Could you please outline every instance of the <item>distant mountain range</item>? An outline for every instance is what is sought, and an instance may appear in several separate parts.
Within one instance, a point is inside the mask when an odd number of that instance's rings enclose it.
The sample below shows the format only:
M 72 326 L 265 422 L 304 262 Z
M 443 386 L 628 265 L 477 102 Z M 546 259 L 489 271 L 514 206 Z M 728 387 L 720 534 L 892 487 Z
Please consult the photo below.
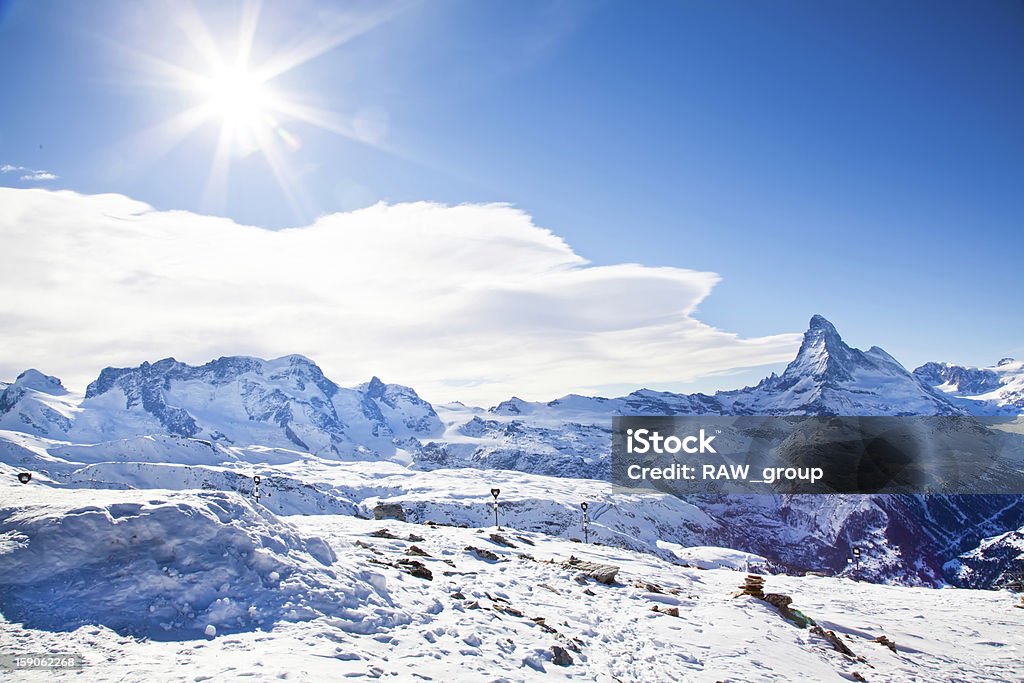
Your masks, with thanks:
M 911 372 L 878 346 L 863 351 L 848 346 L 828 319 L 812 316 L 797 356 L 779 376 L 774 374 L 754 386 L 707 395 L 639 390 L 616 399 L 570 395 L 545 403 L 512 398 L 488 409 L 454 404 L 431 406 L 411 388 L 374 379 L 353 388 L 338 387 L 310 359 L 296 355 L 270 360 L 227 356 L 196 367 L 169 358 L 131 368 L 105 368 L 83 395 L 69 392 L 58 379 L 30 369 L 9 384 L 0 383 L 0 430 L 0 462 L 60 470 L 62 461 L 77 463 L 108 460 L 177 463 L 219 462 L 236 457 L 240 449 L 285 449 L 337 460 L 388 460 L 425 470 L 456 467 L 499 468 L 560 477 L 608 479 L 611 415 L 1018 415 L 1024 413 L 1024 363 L 1007 358 L 988 369 L 929 362 Z M 764 555 L 797 568 L 843 570 L 850 543 L 874 548 L 876 579 L 930 583 L 961 580 L 963 567 L 949 564 L 984 540 L 1011 532 L 1024 524 L 1024 499 L 1004 496 L 924 496 L 740 497 L 702 498 L 696 503 L 718 523 L 694 543 L 716 543 Z M 30 449 L 18 434 L 44 438 Z M 986 557 L 1000 556 L 986 545 Z

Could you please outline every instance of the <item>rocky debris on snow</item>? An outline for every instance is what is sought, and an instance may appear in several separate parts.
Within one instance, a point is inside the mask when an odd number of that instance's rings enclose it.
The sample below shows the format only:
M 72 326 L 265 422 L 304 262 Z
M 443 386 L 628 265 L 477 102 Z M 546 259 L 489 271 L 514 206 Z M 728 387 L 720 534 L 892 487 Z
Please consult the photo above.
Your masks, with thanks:
M 404 509 L 400 504 L 394 503 L 380 503 L 373 508 L 373 515 L 375 520 L 380 520 L 391 519 L 399 521 L 406 521 L 406 517 Z
M 774 593 L 767 594 L 764 594 L 761 599 L 774 606 L 781 611 L 789 610 L 793 601 L 791 597 L 787 595 Z
M 450 594 L 453 599 L 461 600 L 465 600 L 465 595 L 460 591 L 456 591 Z
M 677 588 L 665 587 L 654 583 L 642 581 L 635 582 L 634 586 L 650 593 L 659 594 L 666 594 L 679 595 L 680 591 Z
M 548 633 L 557 633 L 557 630 L 550 626 L 546 624 L 546 621 L 544 617 L 535 617 L 531 619 L 539 628 Z
M 405 551 L 407 555 L 416 556 L 427 557 L 431 557 L 428 553 L 417 546 L 416 545 L 412 545 Z
M 875 638 L 874 641 L 889 648 L 893 653 L 897 652 L 895 641 L 890 640 L 886 635 L 882 635 Z
M 391 532 L 386 528 L 382 528 L 367 535 L 372 537 L 386 539 L 397 539 L 398 537 Z
M 500 613 L 505 613 L 515 617 L 519 617 L 520 618 L 524 617 L 524 613 L 520 610 L 516 608 L 510 606 L 497 604 L 493 604 L 492 607 L 493 610 Z
M 563 563 L 564 568 L 575 570 L 599 583 L 606 585 L 613 585 L 620 568 L 614 565 L 603 564 L 582 560 L 571 555 L 568 560 Z
M 857 658 L 851 649 L 836 635 L 834 631 L 824 629 L 816 625 L 810 628 L 811 633 L 820 636 L 830 643 L 834 649 L 842 654 L 851 658 Z
M 496 533 L 492 533 L 489 538 L 493 542 L 499 545 L 510 548 L 515 548 L 516 546 L 506 538 L 501 535 Z
M 471 546 L 466 546 L 463 550 L 474 553 L 478 558 L 490 561 L 497 561 L 500 559 L 498 555 L 488 550 Z
M 856 681 L 863 683 L 867 683 L 867 679 L 863 675 L 856 671 L 854 671 L 849 674 Z
M 658 604 L 651 607 L 651 611 L 658 613 L 664 614 L 675 617 L 679 617 L 679 610 L 677 606 L 661 608 Z
M 556 645 L 551 647 L 552 655 L 552 663 L 558 666 L 571 666 L 574 662 L 573 658 L 570 655 L 567 650 L 560 646 Z
M 412 576 L 429 580 L 433 578 L 432 573 L 423 563 L 417 560 L 407 559 L 400 559 L 394 565 Z
M 516 535 L 516 539 L 527 545 L 534 546 L 536 545 L 534 541 L 524 536 Z
M 545 583 L 542 583 L 538 584 L 538 588 L 543 588 L 556 594 L 560 594 L 562 593 L 558 590 Z
M 417 543 L 422 542 L 426 539 L 418 535 L 410 533 L 406 540 L 412 543 Z

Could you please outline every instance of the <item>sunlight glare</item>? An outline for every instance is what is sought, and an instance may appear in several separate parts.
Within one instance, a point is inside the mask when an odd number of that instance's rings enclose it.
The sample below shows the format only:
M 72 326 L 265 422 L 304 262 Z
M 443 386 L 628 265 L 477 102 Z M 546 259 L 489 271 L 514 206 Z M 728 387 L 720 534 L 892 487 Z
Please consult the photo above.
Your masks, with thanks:
M 244 67 L 226 67 L 204 81 L 203 90 L 211 110 L 226 124 L 233 127 L 251 127 L 257 124 L 265 115 L 271 104 L 269 93 L 263 83 Z

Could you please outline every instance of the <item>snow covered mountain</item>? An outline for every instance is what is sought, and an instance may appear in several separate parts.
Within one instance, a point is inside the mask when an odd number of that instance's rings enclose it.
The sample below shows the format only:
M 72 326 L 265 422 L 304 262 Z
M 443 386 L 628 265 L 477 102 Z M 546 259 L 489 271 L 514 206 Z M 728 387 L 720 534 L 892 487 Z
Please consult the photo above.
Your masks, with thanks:
M 294 355 L 267 361 L 249 357 L 224 357 L 197 367 L 170 358 L 132 368 L 105 368 L 81 397 L 70 396 L 57 380 L 30 369 L 0 394 L 0 427 L 82 443 L 98 443 L 156 434 L 201 439 L 224 445 L 259 445 L 300 449 L 315 454 L 355 457 L 395 456 L 405 439 L 439 435 L 444 429 L 433 407 L 408 387 L 386 384 L 374 377 L 369 383 L 345 390 L 326 378 L 318 366 L 305 357 Z
M 0 428 L 46 436 L 56 436 L 69 433 L 78 410 L 78 404 L 82 396 L 75 396 L 65 389 L 58 378 L 46 375 L 34 369 L 29 369 L 19 375 L 13 383 L 0 383 Z
M 268 361 L 249 357 L 224 357 L 197 367 L 170 358 L 132 368 L 106 368 L 81 396 L 67 391 L 59 380 L 30 369 L 0 391 L 0 443 L 0 463 L 37 472 L 40 479 L 58 486 L 229 489 L 245 493 L 253 472 L 262 472 L 277 493 L 270 506 L 282 512 L 351 512 L 364 495 L 336 488 L 337 471 L 325 469 L 322 461 L 389 461 L 416 471 L 509 470 L 579 481 L 609 478 L 610 418 L 614 414 L 757 415 L 959 415 L 969 411 L 990 414 L 992 400 L 963 398 L 1003 392 L 1002 410 L 1020 410 L 1010 395 L 1022 375 L 1019 362 L 974 372 L 931 364 L 911 373 L 877 346 L 863 352 L 847 345 L 829 320 L 813 316 L 798 354 L 781 375 L 773 375 L 754 386 L 708 395 L 639 390 L 617 399 L 571 395 L 546 403 L 510 399 L 487 410 L 456 404 L 433 407 L 409 388 L 374 379 L 357 387 L 339 388 L 308 358 L 293 355 Z M 844 572 L 851 544 L 867 548 L 862 574 L 875 580 L 932 584 L 959 578 L 947 562 L 977 547 L 978 542 L 1024 525 L 1024 500 L 1003 496 L 857 496 L 807 497 L 707 496 L 691 501 L 708 519 L 684 528 L 690 542 L 726 546 L 763 555 L 793 568 Z M 668 523 L 638 510 L 632 536 L 645 538 Z
M 627 415 L 947 415 L 967 414 L 968 410 L 928 384 L 922 377 L 910 372 L 877 345 L 865 351 L 847 346 L 831 322 L 817 314 L 811 319 L 797 355 L 780 376 L 774 374 L 754 386 L 713 394 L 681 394 L 643 389 L 617 399 L 593 398 L 571 395 L 546 403 L 530 403 L 514 397 L 490 409 L 495 415 L 524 416 L 545 419 L 585 420 L 588 416 Z
M 992 412 L 1016 414 L 1024 412 L 1024 362 L 1007 357 L 1002 359 L 994 366 L 983 368 L 968 367 L 946 363 L 929 362 L 914 370 L 914 375 L 926 384 L 947 395 L 962 399 L 971 412 L 981 413 L 991 408 Z

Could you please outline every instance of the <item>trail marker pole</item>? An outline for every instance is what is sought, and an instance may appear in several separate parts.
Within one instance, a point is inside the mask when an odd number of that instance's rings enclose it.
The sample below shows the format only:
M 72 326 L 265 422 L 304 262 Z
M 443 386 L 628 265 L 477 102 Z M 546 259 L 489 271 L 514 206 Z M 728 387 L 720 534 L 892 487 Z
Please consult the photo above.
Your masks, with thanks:
M 490 492 L 494 499 L 493 503 L 495 520 L 495 525 L 498 530 L 501 530 L 498 517 L 498 497 L 500 493 L 500 489 L 496 488 L 492 488 Z
M 589 544 L 588 525 L 588 502 L 583 501 L 585 502 L 581 502 L 580 506 L 583 512 L 583 520 L 584 542 Z
M 259 488 L 261 480 L 259 475 L 253 477 L 254 486 L 253 491 L 253 496 L 258 504 L 260 497 L 260 492 Z
M 861 554 L 861 549 L 858 547 L 853 547 L 852 552 L 855 562 L 855 575 L 857 581 L 860 577 L 859 566 L 859 562 Z

